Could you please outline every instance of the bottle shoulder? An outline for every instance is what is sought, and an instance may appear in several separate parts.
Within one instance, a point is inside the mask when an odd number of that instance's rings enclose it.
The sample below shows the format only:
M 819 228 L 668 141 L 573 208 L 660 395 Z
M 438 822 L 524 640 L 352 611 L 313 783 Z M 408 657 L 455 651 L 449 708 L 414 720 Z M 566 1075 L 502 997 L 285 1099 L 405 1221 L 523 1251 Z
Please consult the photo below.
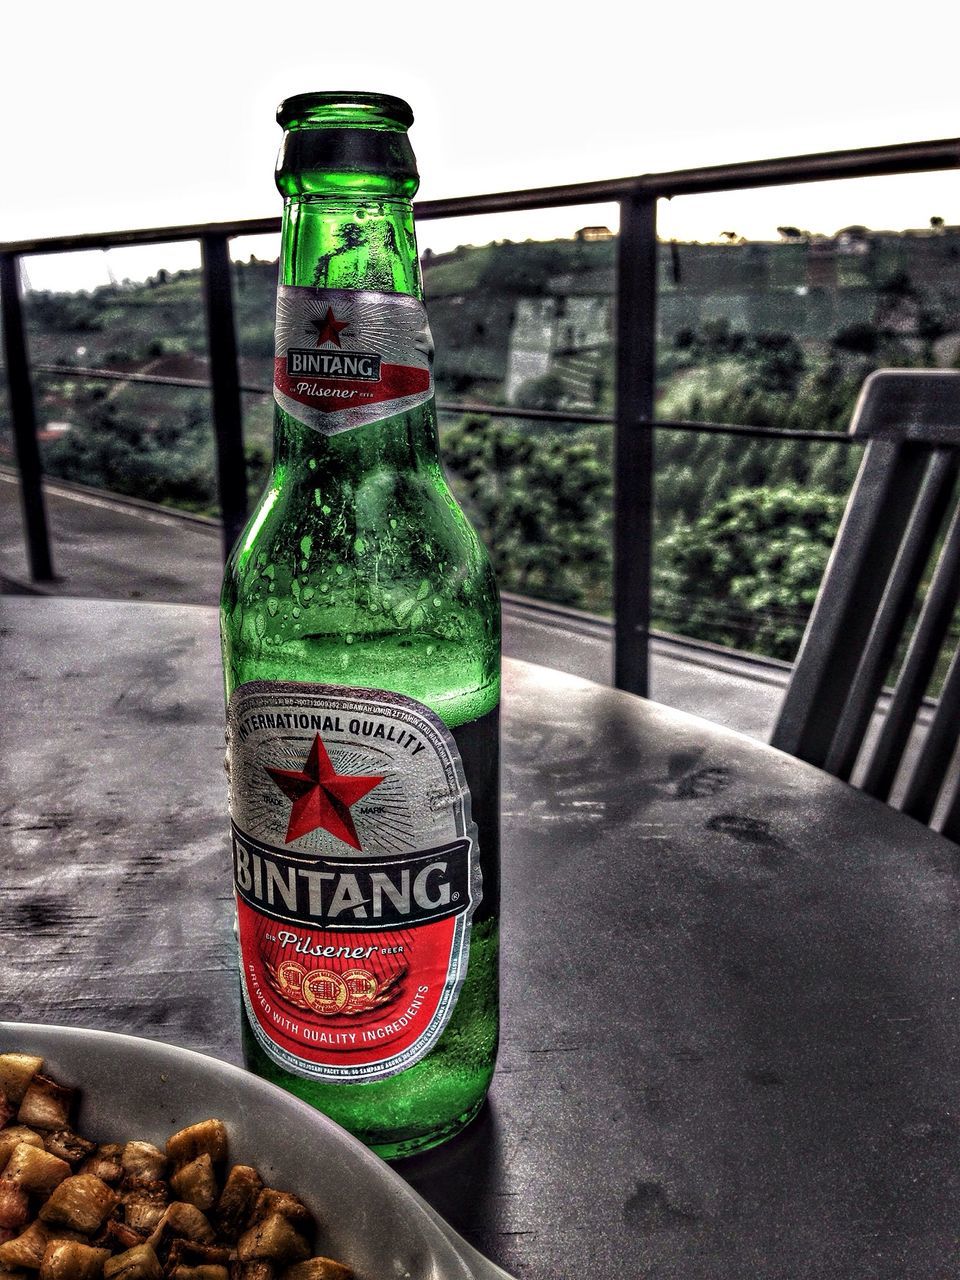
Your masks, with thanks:
M 300 585 L 342 590 L 345 585 L 373 587 L 391 581 L 402 583 L 415 580 L 497 595 L 488 553 L 450 490 L 439 466 L 404 471 L 382 468 L 358 478 L 317 478 L 313 472 L 271 480 L 228 559 L 224 581 L 225 590 L 262 592 L 262 583 L 293 586 L 294 580 L 308 579 Z
M 284 679 L 390 689 L 422 700 L 453 725 L 489 710 L 499 695 L 500 627 L 499 597 L 488 555 L 445 485 L 421 467 L 416 472 L 366 477 L 357 483 L 332 484 L 328 476 L 318 490 L 309 479 L 296 483 L 291 476 L 267 490 L 228 563 L 222 592 L 221 617 L 228 695 L 234 685 L 254 679 Z

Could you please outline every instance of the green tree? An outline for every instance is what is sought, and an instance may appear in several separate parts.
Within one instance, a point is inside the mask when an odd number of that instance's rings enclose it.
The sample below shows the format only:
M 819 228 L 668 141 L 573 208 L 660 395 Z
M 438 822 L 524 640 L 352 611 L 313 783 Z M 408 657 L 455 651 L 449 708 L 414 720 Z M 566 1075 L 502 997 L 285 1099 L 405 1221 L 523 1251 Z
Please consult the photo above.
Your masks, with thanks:
M 516 393 L 515 401 L 518 407 L 529 409 L 556 410 L 560 408 L 565 389 L 563 381 L 557 373 L 551 371 L 539 376 L 528 380 L 521 384 Z
M 468 416 L 442 436 L 443 453 L 455 492 L 484 537 L 503 589 L 593 610 L 610 610 L 611 532 L 610 434 L 589 429 L 572 434 L 529 433 L 504 421 Z
M 211 434 L 206 406 L 203 401 L 174 419 L 167 416 L 161 424 L 153 424 L 144 416 L 120 405 L 98 388 L 79 400 L 77 417 L 70 431 L 44 446 L 44 466 L 50 474 L 110 491 L 195 510 L 208 511 L 215 509 L 216 501 Z
M 815 599 L 844 505 L 844 498 L 790 487 L 737 489 L 694 522 L 680 525 L 660 542 L 656 559 L 655 612 L 662 625 L 682 634 L 790 660 L 795 655 L 810 610 Z

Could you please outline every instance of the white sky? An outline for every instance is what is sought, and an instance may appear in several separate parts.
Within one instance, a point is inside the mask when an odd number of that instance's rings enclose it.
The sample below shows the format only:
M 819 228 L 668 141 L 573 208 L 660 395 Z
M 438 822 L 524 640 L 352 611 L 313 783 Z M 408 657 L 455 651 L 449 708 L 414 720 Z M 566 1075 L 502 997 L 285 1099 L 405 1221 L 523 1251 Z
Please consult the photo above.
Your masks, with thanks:
M 280 99 L 304 90 L 358 88 L 399 94 L 411 103 L 417 120 L 411 133 L 427 198 L 626 176 L 643 172 L 960 135 L 960 5 L 951 0 L 888 8 L 852 0 L 720 4 L 691 0 L 651 8 L 634 0 L 573 4 L 494 0 L 473 7 L 456 0 L 328 0 L 324 3 L 173 0 L 151 5 L 105 0 L 23 0 L 3 6 L 4 73 L 0 81 L 0 241 L 64 233 L 265 216 L 281 211 L 272 176 L 280 133 L 274 113 Z M 960 223 L 960 172 L 680 199 L 660 205 L 660 232 L 682 238 L 713 239 L 724 229 L 754 238 L 775 238 L 778 223 L 829 232 L 854 222 L 877 227 L 926 226 L 932 214 Z M 569 234 L 584 223 L 615 223 L 615 208 L 605 207 L 420 224 L 420 247 Z M 30 261 L 28 275 L 35 287 L 79 287 L 199 261 L 195 246 Z

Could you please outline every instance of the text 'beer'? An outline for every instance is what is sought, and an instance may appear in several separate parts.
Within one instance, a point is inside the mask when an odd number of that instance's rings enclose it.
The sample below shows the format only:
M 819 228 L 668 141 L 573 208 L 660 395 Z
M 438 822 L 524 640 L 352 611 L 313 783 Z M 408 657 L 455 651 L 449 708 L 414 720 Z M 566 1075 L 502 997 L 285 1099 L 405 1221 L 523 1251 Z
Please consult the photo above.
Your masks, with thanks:
M 497 591 L 487 556 L 447 486 L 439 458 L 432 370 L 433 349 L 422 293 L 411 202 L 419 181 L 407 133 L 413 115 L 401 100 L 364 93 L 315 93 L 286 100 L 277 116 L 285 131 L 276 178 L 285 199 L 276 328 L 274 461 L 268 487 L 228 561 L 221 606 L 234 874 L 248 1065 L 318 1107 L 387 1157 L 419 1150 L 453 1135 L 477 1112 L 492 1077 L 497 1042 L 500 620 Z

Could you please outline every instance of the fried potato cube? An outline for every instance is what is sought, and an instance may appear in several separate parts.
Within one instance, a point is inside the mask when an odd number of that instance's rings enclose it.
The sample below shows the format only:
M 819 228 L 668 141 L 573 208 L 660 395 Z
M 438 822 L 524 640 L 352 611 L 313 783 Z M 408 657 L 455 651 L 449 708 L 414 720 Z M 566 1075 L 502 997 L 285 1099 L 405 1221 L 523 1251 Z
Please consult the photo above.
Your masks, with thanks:
M 230 1246 L 219 1244 L 210 1244 L 178 1237 L 172 1241 L 166 1261 L 166 1271 L 176 1266 L 196 1267 L 203 1264 L 226 1265 L 235 1260 L 235 1252 Z
M 169 1205 L 149 1238 L 149 1242 L 157 1251 L 161 1251 L 170 1240 L 179 1237 L 204 1243 L 212 1243 L 215 1239 L 215 1233 L 207 1218 L 199 1209 L 187 1203 L 175 1201 Z
M 45 1149 L 22 1143 L 17 1145 L 11 1153 L 2 1173 L 2 1181 L 22 1188 L 28 1192 L 46 1196 L 71 1173 L 70 1165 L 65 1161 L 49 1153 Z
M 121 1164 L 124 1177 L 128 1182 L 140 1184 L 155 1183 L 165 1176 L 167 1164 L 166 1156 L 152 1143 L 141 1141 L 130 1141 L 124 1145 L 121 1156 Z
M 255 1168 L 244 1165 L 234 1165 L 230 1170 L 215 1210 L 214 1218 L 221 1233 L 234 1242 L 250 1219 L 263 1185 Z
M 16 1125 L 0 1131 L 0 1168 L 6 1163 L 15 1147 L 22 1143 L 40 1148 L 44 1147 L 44 1140 L 38 1133 L 26 1126 Z
M 282 1264 L 289 1264 L 305 1260 L 310 1256 L 310 1247 L 303 1235 L 281 1213 L 273 1213 L 248 1229 L 240 1238 L 237 1245 L 238 1258 L 242 1261 L 262 1259 Z
M 171 1188 L 178 1200 L 191 1204 L 204 1212 L 210 1211 L 216 1203 L 219 1189 L 211 1157 L 207 1152 L 180 1167 L 169 1179 Z
M 101 1144 L 85 1159 L 79 1171 L 86 1174 L 91 1174 L 112 1185 L 120 1181 L 123 1171 L 121 1162 L 123 1147 L 119 1144 Z
M 10 1182 L 6 1182 L 0 1179 L 0 1227 L 12 1230 L 20 1230 L 26 1225 L 29 1215 L 29 1202 L 28 1195 L 26 1190 Z
M 143 1243 L 110 1258 L 106 1261 L 103 1272 L 104 1280 L 161 1280 L 162 1271 L 159 1260 L 154 1250 L 149 1243 Z
M 291 1193 L 265 1187 L 258 1196 L 252 1220 L 252 1225 L 262 1221 L 273 1214 L 279 1214 L 301 1229 L 312 1230 L 314 1226 L 313 1216 L 301 1200 Z
M 77 1165 L 88 1157 L 96 1148 L 96 1143 L 82 1137 L 68 1128 L 64 1128 L 43 1134 L 43 1145 L 47 1151 L 72 1165 Z
M 145 1242 L 144 1234 L 136 1231 L 125 1223 L 112 1218 L 107 1221 L 103 1229 L 96 1238 L 96 1243 L 107 1247 L 112 1251 L 120 1251 L 128 1249 Z
M 10 1268 L 24 1268 L 35 1271 L 39 1269 L 43 1256 L 50 1239 L 51 1233 L 43 1224 L 36 1220 L 17 1237 L 0 1245 L 0 1265 Z
M 144 1235 L 149 1235 L 161 1220 L 168 1204 L 168 1196 L 166 1184 L 159 1181 L 135 1185 L 130 1190 L 122 1192 L 120 1202 L 123 1209 L 124 1222 L 134 1230 Z
M 220 1120 L 210 1119 L 187 1127 L 172 1135 L 166 1142 L 166 1154 L 175 1166 L 180 1166 L 204 1154 L 209 1155 L 213 1163 L 218 1163 L 225 1159 L 227 1154 L 227 1135 L 225 1126 Z
M 98 1230 L 117 1203 L 119 1197 L 104 1181 L 92 1174 L 80 1172 L 67 1178 L 56 1187 L 39 1211 L 39 1217 L 47 1225 L 75 1230 L 90 1236 Z
M 205 1214 L 194 1206 L 185 1202 L 173 1201 L 165 1212 L 165 1220 L 173 1235 L 187 1239 L 204 1243 L 212 1243 L 215 1239 L 215 1233 Z
M 55 1081 L 38 1073 L 33 1077 L 21 1101 L 18 1116 L 19 1122 L 41 1130 L 57 1130 L 68 1126 L 77 1090 L 60 1085 Z
M 17 1109 L 17 1104 L 13 1103 L 0 1088 L 0 1128 L 6 1126 L 11 1119 L 15 1116 Z
M 289 1267 L 281 1274 L 281 1280 L 353 1280 L 354 1274 L 350 1268 L 332 1259 L 320 1256 L 316 1256 Z
M 264 1260 L 254 1260 L 242 1263 L 238 1260 L 233 1265 L 231 1272 L 232 1280 L 275 1280 L 277 1269 L 271 1262 Z
M 168 1280 L 229 1280 L 229 1270 L 225 1265 L 208 1263 L 190 1266 L 179 1264 L 168 1271 Z
M 39 1280 L 99 1280 L 105 1263 L 110 1256 L 110 1249 L 94 1247 L 88 1244 L 62 1240 L 50 1240 L 42 1258 L 39 1270 Z
M 43 1068 L 43 1058 L 15 1053 L 0 1054 L 0 1088 L 10 1102 L 19 1104 L 24 1096 L 33 1078 Z

